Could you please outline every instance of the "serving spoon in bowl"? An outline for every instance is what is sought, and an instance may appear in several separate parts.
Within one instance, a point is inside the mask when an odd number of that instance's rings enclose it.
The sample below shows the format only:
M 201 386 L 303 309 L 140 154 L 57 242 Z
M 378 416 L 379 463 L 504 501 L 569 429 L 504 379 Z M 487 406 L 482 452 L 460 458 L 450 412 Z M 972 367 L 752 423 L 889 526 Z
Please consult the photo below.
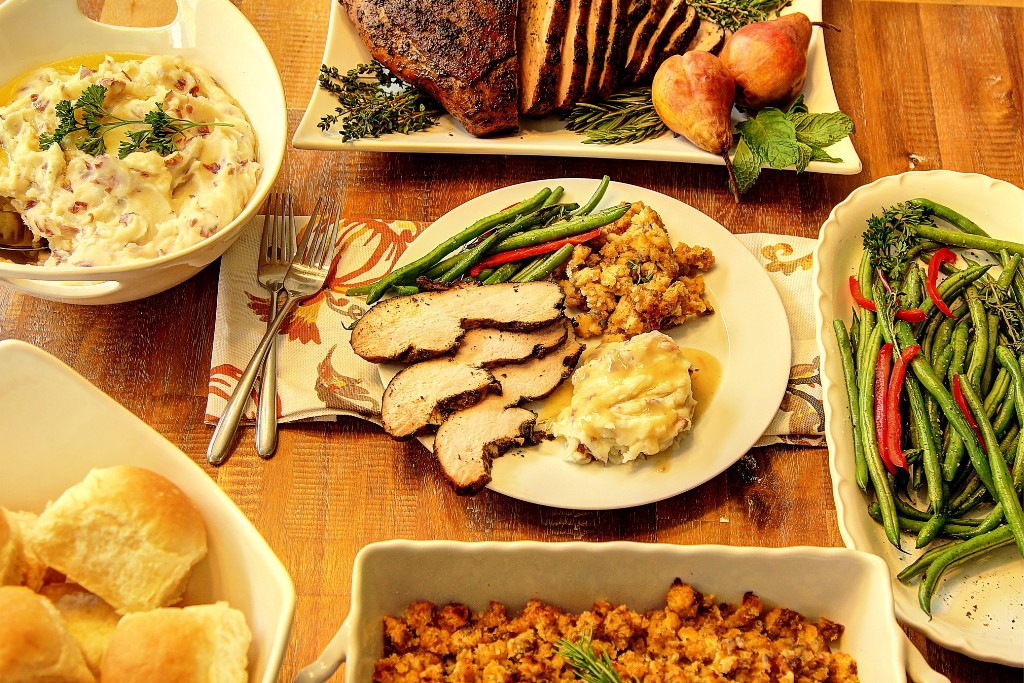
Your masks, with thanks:
M 0 250 L 7 251 L 38 251 L 47 248 L 44 242 L 36 239 L 17 213 L 0 209 Z

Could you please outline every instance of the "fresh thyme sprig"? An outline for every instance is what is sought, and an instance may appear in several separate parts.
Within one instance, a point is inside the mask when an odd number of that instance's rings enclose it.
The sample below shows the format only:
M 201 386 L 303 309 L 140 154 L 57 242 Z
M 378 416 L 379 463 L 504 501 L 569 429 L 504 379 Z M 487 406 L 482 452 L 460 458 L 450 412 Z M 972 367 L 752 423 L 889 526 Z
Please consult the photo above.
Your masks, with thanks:
M 608 653 L 604 650 L 597 652 L 591 643 L 591 636 L 589 632 L 574 643 L 561 638 L 557 643 L 557 652 L 561 658 L 571 665 L 576 671 L 578 678 L 589 683 L 623 683 L 622 679 L 613 665 Z
M 389 133 L 410 133 L 423 130 L 435 124 L 444 111 L 438 102 L 422 90 L 405 83 L 377 61 L 371 64 L 359 64 L 344 74 L 334 67 L 321 66 L 318 85 L 336 97 L 340 106 L 335 109 L 335 113 L 324 116 L 317 126 L 325 132 L 339 122 L 343 141 L 369 137 L 376 138 Z
M 641 87 L 625 93 L 615 94 L 598 103 L 579 103 L 565 116 L 566 128 L 575 132 L 587 134 L 586 144 L 622 144 L 640 142 L 660 135 L 668 130 L 654 109 L 650 87 Z
M 177 150 L 173 139 L 191 128 L 205 126 L 232 126 L 233 124 L 221 122 L 195 122 L 170 116 L 163 109 L 163 104 L 159 103 L 141 120 L 123 119 L 112 114 L 104 105 L 107 87 L 94 84 L 87 87 L 76 101 L 62 100 L 55 106 L 58 125 L 52 133 L 42 133 L 39 138 L 39 150 L 46 150 L 55 144 L 59 145 L 71 134 L 81 131 L 87 133 L 76 142 L 77 149 L 96 157 L 106 152 L 104 136 L 110 131 L 123 126 L 142 126 L 138 129 L 127 132 L 127 139 L 121 140 L 118 151 L 118 157 L 123 159 L 135 151 L 151 150 L 165 156 Z
M 690 4 L 700 18 L 717 23 L 728 31 L 735 31 L 746 24 L 768 20 L 773 16 L 777 16 L 782 9 L 791 4 L 791 0 L 691 0 Z
M 899 279 L 907 262 L 907 252 L 915 241 L 915 227 L 921 225 L 934 225 L 926 209 L 911 202 L 903 202 L 888 208 L 879 216 L 872 215 L 867 221 L 867 228 L 863 234 L 863 248 L 871 254 L 872 265 L 882 270 L 892 279 Z

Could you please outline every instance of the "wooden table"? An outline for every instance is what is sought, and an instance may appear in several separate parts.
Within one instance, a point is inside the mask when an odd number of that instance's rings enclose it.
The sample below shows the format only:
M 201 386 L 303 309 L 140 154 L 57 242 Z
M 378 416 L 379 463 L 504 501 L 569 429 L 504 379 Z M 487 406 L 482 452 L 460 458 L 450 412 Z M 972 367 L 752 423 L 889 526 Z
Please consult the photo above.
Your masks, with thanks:
M 266 462 L 255 455 L 250 431 L 226 465 L 214 470 L 203 457 L 212 429 L 203 424 L 219 270 L 215 263 L 190 281 L 160 295 L 129 304 L 93 308 L 50 303 L 0 289 L 0 338 L 19 338 L 55 354 L 202 464 L 261 531 L 293 577 L 298 596 L 294 627 L 279 680 L 288 681 L 325 646 L 348 612 L 352 559 L 363 545 L 390 538 L 480 540 L 627 540 L 689 544 L 843 546 L 835 518 L 825 449 L 774 447 L 753 450 L 756 468 L 734 467 L 699 488 L 657 504 L 612 512 L 580 512 L 539 507 L 487 492 L 470 499 L 454 496 L 430 454 L 417 443 L 396 443 L 371 423 L 345 418 L 334 424 L 285 426 L 276 458 Z M 854 143 L 865 165 L 860 176 L 833 176 L 767 171 L 744 202 L 736 206 L 727 190 L 723 168 L 706 166 L 533 157 L 491 157 L 289 151 L 278 185 L 296 193 L 299 212 L 312 210 L 312 189 L 326 184 L 341 194 L 346 216 L 432 220 L 470 198 L 505 185 L 547 177 L 611 175 L 615 180 L 646 186 L 692 204 L 736 233 L 765 232 L 815 237 L 832 207 L 857 187 L 892 173 L 939 168 L 983 173 L 1024 187 L 1022 163 L 1024 10 L 1022 0 L 941 0 L 921 3 L 827 0 L 823 18 L 843 30 L 826 36 L 830 67 L 841 108 L 856 121 Z M 312 91 L 326 37 L 330 0 L 232 0 L 259 30 L 278 63 L 287 92 L 291 136 Z M 977 662 L 909 633 L 932 666 L 956 682 L 1021 681 L 1020 670 Z M 80 0 L 88 16 L 108 23 L 143 26 L 165 24 L 174 14 L 173 0 Z

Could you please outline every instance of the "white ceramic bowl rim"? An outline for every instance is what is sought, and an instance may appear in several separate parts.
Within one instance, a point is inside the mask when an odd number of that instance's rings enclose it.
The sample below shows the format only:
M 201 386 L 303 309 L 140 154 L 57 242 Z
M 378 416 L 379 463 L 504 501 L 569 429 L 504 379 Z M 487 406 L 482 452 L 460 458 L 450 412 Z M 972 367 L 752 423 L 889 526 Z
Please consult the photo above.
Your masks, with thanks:
M 253 195 L 237 216 L 215 234 L 190 247 L 153 259 L 117 265 L 89 267 L 63 267 L 0 263 L 0 276 L 38 280 L 82 279 L 70 276 L 90 275 L 89 280 L 121 273 L 129 273 L 172 262 L 185 261 L 195 252 L 208 249 L 233 235 L 240 223 L 248 222 L 269 193 L 283 163 L 287 137 L 287 114 L 283 87 L 272 56 L 262 39 L 241 12 L 228 0 L 176 0 L 178 9 L 174 20 L 165 26 L 140 28 L 114 26 L 93 21 L 82 13 L 76 0 L 6 0 L 0 7 L 0 27 L 4 27 L 5 17 L 29 4 L 57 8 L 63 16 L 74 12 L 74 16 L 70 21 L 86 22 L 99 31 L 109 32 L 112 38 L 146 34 L 155 35 L 181 33 L 187 23 L 194 34 L 194 26 L 204 18 L 202 4 L 223 5 L 222 11 L 235 13 L 250 30 L 250 35 L 236 37 L 233 41 L 244 42 L 258 51 L 261 57 L 272 66 L 277 79 L 266 84 L 266 97 L 261 106 L 272 107 L 276 104 L 285 127 L 281 134 L 279 143 L 271 147 L 267 143 L 268 135 L 257 128 L 258 160 L 262 167 L 259 181 Z M 40 65 L 64 58 L 89 53 L 72 49 L 69 54 L 37 60 Z M 213 75 L 216 64 L 196 63 Z M 22 71 L 9 76 L 15 79 Z M 0 83 L 10 79 L 0 77 Z M 251 117 L 249 109 L 245 108 L 246 114 Z

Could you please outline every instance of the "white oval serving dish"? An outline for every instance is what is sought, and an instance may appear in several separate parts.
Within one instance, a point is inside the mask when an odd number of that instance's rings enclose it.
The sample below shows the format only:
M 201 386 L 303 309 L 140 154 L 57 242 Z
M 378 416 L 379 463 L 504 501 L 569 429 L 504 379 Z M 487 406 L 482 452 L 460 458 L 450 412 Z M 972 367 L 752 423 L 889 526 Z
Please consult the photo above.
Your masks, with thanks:
M 249 683 L 276 683 L 290 632 L 296 595 L 288 572 L 260 534 L 217 484 L 185 454 L 70 368 L 38 348 L 19 341 L 0 341 L 0 432 L 5 442 L 0 453 L 0 505 L 9 509 L 41 513 L 48 501 L 54 501 L 69 487 L 81 481 L 93 469 L 125 464 L 147 468 L 163 475 L 180 487 L 198 507 L 207 528 L 208 555 L 196 565 L 183 598 L 183 604 L 208 604 L 222 599 L 243 613 L 254 637 L 249 652 Z M 47 427 L 44 418 L 57 415 L 57 427 Z
M 857 270 L 862 251 L 861 236 L 868 218 L 894 204 L 923 196 L 946 205 L 970 218 L 995 237 L 1016 240 L 1024 239 L 1024 190 L 987 176 L 939 170 L 910 172 L 883 178 L 857 189 L 833 210 L 822 228 L 814 258 L 815 308 L 830 467 L 840 530 L 847 547 L 878 555 L 890 566 L 897 618 L 942 646 L 974 658 L 1019 667 L 1024 666 L 1024 563 L 1014 545 L 949 571 L 939 585 L 933 599 L 932 620 L 918 606 L 917 582 L 906 586 L 894 577 L 922 553 L 900 553 L 886 540 L 882 527 L 869 517 L 865 497 L 856 484 L 850 418 L 845 380 L 831 321 L 841 317 L 849 327 L 854 306 L 847 280 Z M 903 548 L 914 548 L 914 536 L 904 535 Z
M 131 52 L 150 55 L 181 55 L 208 71 L 246 112 L 258 136 L 258 155 L 263 171 L 252 198 L 238 216 L 215 235 L 185 250 L 147 261 L 114 266 L 62 268 L 0 263 L 0 283 L 40 298 L 83 304 L 108 304 L 134 300 L 158 293 L 187 280 L 225 252 L 257 213 L 273 184 L 283 160 L 287 133 L 286 107 L 282 83 L 274 61 L 256 30 L 229 0 L 178 0 L 178 12 L 172 24 L 156 28 L 130 28 L 98 24 L 81 13 L 77 0 L 6 0 L 0 7 L 0 83 L 4 83 L 40 66 L 64 58 L 101 52 Z

